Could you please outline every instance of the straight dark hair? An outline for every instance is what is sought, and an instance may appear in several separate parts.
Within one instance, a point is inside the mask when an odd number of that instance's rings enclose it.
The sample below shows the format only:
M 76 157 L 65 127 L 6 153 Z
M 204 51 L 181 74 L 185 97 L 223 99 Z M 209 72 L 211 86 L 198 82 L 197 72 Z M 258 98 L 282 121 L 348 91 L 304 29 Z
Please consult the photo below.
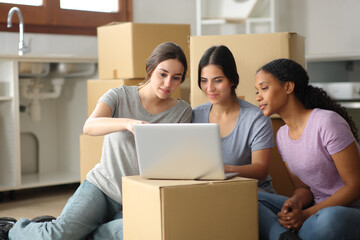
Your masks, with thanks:
M 198 85 L 201 90 L 201 70 L 208 65 L 212 64 L 217 66 L 222 70 L 224 74 L 229 80 L 233 84 L 232 89 L 232 94 L 236 96 L 235 90 L 239 82 L 239 76 L 237 70 L 236 63 L 233 55 L 229 48 L 223 45 L 218 46 L 213 46 L 206 50 L 202 56 L 199 63 L 198 68 Z
M 182 75 L 181 83 L 185 80 L 185 76 L 187 71 L 187 62 L 186 57 L 181 47 L 176 44 L 172 42 L 164 42 L 157 46 L 153 51 L 146 63 L 146 65 L 147 81 L 151 76 L 158 64 L 169 59 L 176 59 L 180 61 L 183 65 L 184 67 L 184 71 Z
M 281 84 L 285 84 L 287 82 L 292 82 L 295 84 L 294 93 L 296 97 L 303 105 L 307 109 L 319 108 L 333 111 L 337 113 L 345 119 L 349 125 L 353 135 L 355 139 L 359 142 L 358 131 L 354 122 L 344 107 L 343 107 L 335 100 L 328 95 L 323 89 L 313 86 L 309 84 L 309 78 L 307 73 L 305 69 L 299 64 L 292 60 L 288 59 L 275 59 L 258 69 L 257 72 L 262 71 L 270 74 L 276 78 Z

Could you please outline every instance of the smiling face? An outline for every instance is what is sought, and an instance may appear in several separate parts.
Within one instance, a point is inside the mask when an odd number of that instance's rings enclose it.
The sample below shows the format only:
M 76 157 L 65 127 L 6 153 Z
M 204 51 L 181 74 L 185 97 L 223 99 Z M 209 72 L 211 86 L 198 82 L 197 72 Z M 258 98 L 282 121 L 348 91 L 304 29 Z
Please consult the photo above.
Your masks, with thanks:
M 289 94 L 288 87 L 288 83 L 281 84 L 273 75 L 262 70 L 257 73 L 255 80 L 255 87 L 257 91 L 257 95 L 256 99 L 259 103 L 259 107 L 265 116 L 270 116 L 273 114 L 279 114 L 285 107 L 288 101 Z
M 179 60 L 175 59 L 169 59 L 159 63 L 154 70 L 149 80 L 152 88 L 155 94 L 161 99 L 165 99 L 171 96 L 180 84 L 181 82 L 184 71 L 184 66 Z
M 224 74 L 221 68 L 215 65 L 211 64 L 202 68 L 201 72 L 200 83 L 201 88 L 208 98 L 209 102 L 213 104 L 217 104 L 228 101 L 232 98 L 232 87 L 234 84 L 230 82 L 230 81 Z

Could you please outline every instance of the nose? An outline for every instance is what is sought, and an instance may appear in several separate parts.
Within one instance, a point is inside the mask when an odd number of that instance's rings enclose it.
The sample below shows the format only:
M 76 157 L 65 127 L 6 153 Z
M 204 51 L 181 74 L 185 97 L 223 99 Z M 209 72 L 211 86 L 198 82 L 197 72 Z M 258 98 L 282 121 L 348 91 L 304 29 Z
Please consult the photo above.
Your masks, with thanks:
M 207 84 L 207 90 L 211 92 L 212 91 L 215 89 L 215 86 L 213 82 L 211 81 L 210 80 Z
M 262 97 L 260 93 L 258 93 L 256 97 L 256 101 L 260 102 L 262 99 Z
M 169 76 L 164 80 L 164 84 L 166 87 L 170 87 L 171 83 L 171 77 Z

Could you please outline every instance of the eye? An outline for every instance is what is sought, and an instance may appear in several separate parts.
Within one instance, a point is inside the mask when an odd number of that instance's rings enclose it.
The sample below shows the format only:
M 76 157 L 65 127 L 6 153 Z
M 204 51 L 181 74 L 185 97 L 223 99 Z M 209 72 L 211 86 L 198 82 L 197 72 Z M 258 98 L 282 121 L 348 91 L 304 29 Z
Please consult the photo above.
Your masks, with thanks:
M 206 78 L 202 78 L 199 80 L 203 83 L 204 83 L 208 80 Z
M 168 75 L 166 73 L 160 72 L 159 75 L 161 77 L 166 77 Z
M 175 75 L 174 80 L 178 81 L 182 79 L 181 78 L 180 76 L 176 76 Z
M 268 87 L 262 87 L 261 89 L 264 91 L 268 89 Z

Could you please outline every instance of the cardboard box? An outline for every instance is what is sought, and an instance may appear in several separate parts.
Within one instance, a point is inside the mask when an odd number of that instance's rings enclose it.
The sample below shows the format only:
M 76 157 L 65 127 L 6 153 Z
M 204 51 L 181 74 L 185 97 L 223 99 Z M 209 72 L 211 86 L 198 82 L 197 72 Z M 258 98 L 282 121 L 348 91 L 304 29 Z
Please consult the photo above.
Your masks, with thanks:
M 98 54 L 99 76 L 100 79 L 135 78 L 145 78 L 146 76 L 145 65 L 148 58 L 156 46 L 163 42 L 171 41 L 179 45 L 183 50 L 189 61 L 189 53 L 188 38 L 190 35 L 190 24 L 159 24 L 137 23 L 128 23 L 114 23 L 98 27 L 97 29 L 98 45 Z
M 90 136 L 82 134 L 80 136 L 80 172 L 81 182 L 85 179 L 88 172 L 98 163 L 99 163 L 101 158 L 103 141 L 104 137 L 102 136 Z
M 87 90 L 88 112 L 88 116 L 92 113 L 96 106 L 97 102 L 102 95 L 106 93 L 109 89 L 113 88 L 117 88 L 123 85 L 129 86 L 134 85 L 138 85 L 146 81 L 144 80 L 146 79 L 114 79 L 112 80 L 88 80 L 87 83 Z M 173 94 L 172 96 L 177 98 L 181 98 L 181 84 Z
M 258 239 L 257 180 L 242 178 L 237 178 L 221 181 L 168 180 L 148 180 L 135 175 L 130 177 L 123 177 L 123 223 L 124 239 L 129 240 L 217 240 L 251 240 Z
M 293 185 L 288 172 L 281 156 L 278 150 L 277 146 L 276 146 L 272 149 L 271 154 L 271 162 L 269 170 L 269 174 L 272 178 L 272 183 L 274 190 L 275 188 L 276 193 L 281 195 L 291 197 L 294 191 L 294 185 Z M 286 123 L 280 118 L 271 118 L 274 138 L 276 144 L 276 136 L 277 132 L 281 126 L 282 126 Z
M 268 34 L 250 34 L 228 35 L 206 36 L 192 36 L 190 39 L 190 55 L 191 67 L 190 65 L 191 77 L 190 98 L 191 106 L 194 107 L 207 102 L 207 98 L 202 92 L 198 86 L 198 65 L 202 55 L 208 48 L 214 45 L 224 45 L 228 47 L 234 55 L 240 79 L 236 92 L 238 96 L 244 96 L 246 101 L 257 105 L 254 83 L 256 72 L 261 66 L 277 58 L 285 58 L 292 59 L 305 67 L 305 51 L 304 47 L 305 38 L 295 33 L 270 33 Z

